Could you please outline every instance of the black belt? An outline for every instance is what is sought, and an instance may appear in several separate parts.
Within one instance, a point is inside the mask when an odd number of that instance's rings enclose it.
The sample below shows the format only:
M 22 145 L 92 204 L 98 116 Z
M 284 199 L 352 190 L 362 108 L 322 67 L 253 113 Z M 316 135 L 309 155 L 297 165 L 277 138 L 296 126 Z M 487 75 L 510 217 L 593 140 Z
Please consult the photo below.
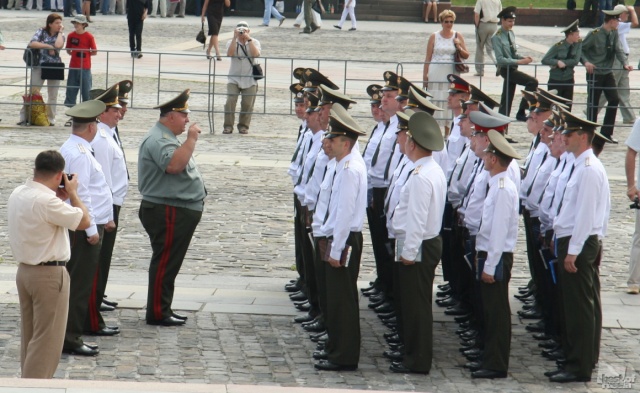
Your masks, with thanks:
M 477 257 L 480 258 L 487 258 L 488 254 L 486 251 L 478 251 L 477 253 Z
M 67 261 L 49 261 L 47 262 L 42 262 L 37 265 L 44 266 L 66 266 Z

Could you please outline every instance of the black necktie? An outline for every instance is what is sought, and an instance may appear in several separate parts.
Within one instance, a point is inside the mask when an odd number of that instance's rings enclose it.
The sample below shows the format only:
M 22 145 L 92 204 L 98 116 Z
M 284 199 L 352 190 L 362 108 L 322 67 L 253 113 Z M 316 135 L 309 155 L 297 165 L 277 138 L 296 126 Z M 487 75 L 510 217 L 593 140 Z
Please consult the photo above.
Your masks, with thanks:
M 116 126 L 114 130 L 115 130 L 115 132 L 113 136 L 115 140 L 120 147 L 123 154 L 123 156 L 125 163 L 125 168 L 127 172 L 127 179 L 130 180 L 130 177 L 127 164 L 126 163 L 126 157 L 122 143 L 120 137 L 118 127 Z
M 379 143 L 373 156 L 371 164 L 371 167 L 374 167 L 377 161 L 377 160 L 382 143 L 382 138 L 384 138 L 384 135 L 389 127 L 390 121 L 387 121 L 385 124 L 385 128 L 383 132 Z
M 562 194 L 562 199 L 561 197 L 560 203 L 558 207 L 557 212 L 556 214 L 559 215 L 559 213 L 563 204 L 563 200 L 566 190 L 568 184 L 570 180 L 575 168 L 575 163 L 572 167 L 567 180 L 567 186 L 566 184 Z
M 374 136 L 376 130 L 378 126 L 376 123 L 372 129 L 370 136 L 370 137 L 367 142 L 363 151 L 362 156 L 364 157 L 365 154 L 369 144 L 371 140 Z
M 530 185 L 527 191 L 526 196 L 528 197 L 532 191 L 535 181 L 538 175 L 540 169 L 546 160 L 548 155 L 548 150 L 544 155 L 541 163 L 538 167 Z
M 545 186 L 545 190 L 540 196 L 538 202 L 539 205 L 542 201 L 546 192 L 546 187 L 548 187 L 550 178 L 549 178 Z M 558 157 L 556 160 L 556 164 L 554 168 L 554 172 L 556 170 L 559 165 L 560 161 L 560 160 Z

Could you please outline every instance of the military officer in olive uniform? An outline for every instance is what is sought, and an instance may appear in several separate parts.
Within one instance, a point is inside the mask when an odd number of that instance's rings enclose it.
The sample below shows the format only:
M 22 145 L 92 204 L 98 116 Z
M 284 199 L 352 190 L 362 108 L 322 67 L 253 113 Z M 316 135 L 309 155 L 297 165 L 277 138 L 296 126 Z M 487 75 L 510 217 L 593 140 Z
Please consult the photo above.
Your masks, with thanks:
M 146 314 L 146 323 L 152 325 L 176 326 L 185 324 L 187 318 L 174 312 L 171 306 L 174 294 L 175 280 L 179 272 L 193 235 L 203 213 L 206 191 L 201 174 L 196 166 L 193 155 L 201 129 L 195 122 L 188 128 L 186 141 L 180 142 L 177 137 L 184 132 L 189 120 L 190 111 L 188 107 L 189 88 L 175 98 L 153 109 L 160 109 L 160 119 L 149 131 L 140 144 L 138 163 L 138 186 L 142 199 L 139 211 L 139 218 L 150 238 L 152 254 L 149 270 L 149 278 Z
M 619 10 L 604 11 L 605 17 L 603 25 L 589 32 L 583 41 L 581 62 L 585 65 L 587 73 L 588 103 L 587 110 L 587 118 L 593 122 L 597 122 L 599 100 L 603 92 L 608 102 L 600 133 L 608 137 L 612 137 L 619 99 L 616 89 L 616 84 L 612 69 L 614 57 L 623 65 L 626 70 L 630 71 L 634 68 L 628 64 L 628 60 L 620 42 L 617 30 L 619 22 L 619 16 L 624 10 Z M 595 139 L 594 144 L 595 153 L 599 154 L 604 145 L 604 139 Z
M 558 95 L 569 100 L 573 100 L 574 80 L 574 68 L 579 62 L 582 55 L 582 42 L 578 25 L 579 20 L 577 20 L 562 31 L 565 35 L 565 39 L 558 42 L 550 48 L 541 61 L 541 63 L 551 67 L 548 83 L 548 89 L 552 89 L 556 90 Z
M 502 94 L 499 112 L 504 115 L 510 116 L 511 107 L 515 92 L 516 85 L 523 85 L 527 91 L 535 91 L 538 85 L 538 81 L 533 77 L 518 70 L 518 65 L 524 65 L 529 64 L 534 60 L 529 56 L 523 56 L 517 53 L 517 47 L 515 41 L 515 36 L 512 30 L 516 17 L 515 12 L 517 7 L 506 7 L 497 15 L 500 19 L 500 26 L 492 38 L 492 43 L 494 50 L 498 68 L 498 74 L 504 78 Z M 515 118 L 520 121 L 526 121 L 525 110 L 527 106 L 524 98 L 520 104 Z

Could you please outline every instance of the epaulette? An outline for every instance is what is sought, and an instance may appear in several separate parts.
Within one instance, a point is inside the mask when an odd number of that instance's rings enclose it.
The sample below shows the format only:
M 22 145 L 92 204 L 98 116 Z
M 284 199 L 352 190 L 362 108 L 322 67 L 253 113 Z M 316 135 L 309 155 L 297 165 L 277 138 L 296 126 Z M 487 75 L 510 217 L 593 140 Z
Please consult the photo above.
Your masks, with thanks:
M 581 38 L 576 42 L 581 43 L 583 42 L 583 39 Z
M 501 35 L 502 33 L 502 29 L 498 29 L 495 34 L 496 35 Z
M 597 28 L 593 30 L 592 33 L 593 34 L 597 34 L 600 30 L 600 28 Z
M 77 146 L 78 146 L 78 149 L 81 154 L 86 154 L 87 151 L 86 150 L 84 146 L 84 145 L 79 143 Z
M 418 166 L 413 170 L 413 175 L 415 175 L 419 174 L 420 168 L 421 170 L 422 165 Z
M 169 134 L 163 133 L 163 138 L 167 139 L 171 139 L 171 135 L 170 137 L 171 134 Z
M 344 165 L 344 169 L 348 169 L 349 167 L 350 161 L 346 161 Z
M 106 131 L 105 133 L 104 129 L 100 129 L 100 134 L 103 138 L 107 138 Z
M 499 179 L 499 188 L 502 189 L 505 187 L 504 177 L 503 177 Z
M 590 157 L 586 157 L 585 160 L 585 166 L 588 167 L 591 165 L 590 162 Z
M 565 42 L 567 41 L 564 40 L 559 41 L 556 45 L 556 46 L 560 46 Z

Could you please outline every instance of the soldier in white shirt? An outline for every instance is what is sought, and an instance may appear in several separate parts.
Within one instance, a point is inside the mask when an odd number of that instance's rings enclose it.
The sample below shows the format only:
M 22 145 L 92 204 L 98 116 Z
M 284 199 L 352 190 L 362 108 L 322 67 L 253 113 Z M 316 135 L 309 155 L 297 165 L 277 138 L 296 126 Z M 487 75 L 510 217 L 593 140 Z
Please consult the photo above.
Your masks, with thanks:
M 96 135 L 98 128 L 95 117 L 107 108 L 102 101 L 90 100 L 77 105 L 66 111 L 67 115 L 73 117 L 72 134 L 59 150 L 66 161 L 65 172 L 77 174 L 79 183 L 78 194 L 85 205 L 91 217 L 91 225 L 84 231 L 77 231 L 70 233 L 71 245 L 71 258 L 67 266 L 71 280 L 68 319 L 63 352 L 85 356 L 96 356 L 99 352 L 97 346 L 90 346 L 84 343 L 82 339 L 93 281 L 96 275 L 103 231 L 112 231 L 116 229 L 113 219 L 113 202 L 110 188 L 107 183 L 101 166 L 95 158 L 90 143 Z M 83 117 L 93 110 L 98 110 L 96 116 Z
M 370 195 L 368 199 L 367 216 L 376 266 L 378 290 L 383 293 L 370 298 L 370 306 L 378 312 L 387 313 L 393 311 L 391 303 L 386 301 L 393 297 L 392 288 L 392 262 L 387 248 L 388 236 L 384 214 L 384 199 L 395 168 L 391 165 L 396 147 L 396 134 L 398 121 L 396 112 L 402 110 L 403 102 L 395 99 L 400 94 L 399 85 L 403 78 L 390 71 L 386 71 L 383 75 L 386 84 L 382 87 L 381 109 L 389 119 L 373 154 L 368 172 Z
M 319 230 L 327 235 L 326 242 L 319 242 L 320 259 L 324 264 L 326 287 L 327 316 L 325 316 L 327 331 L 329 337 L 323 354 L 314 354 L 319 361 L 315 365 L 316 369 L 329 371 L 356 370 L 360 356 L 360 330 L 357 282 L 362 250 L 362 230 L 364 223 L 367 193 L 367 177 L 365 164 L 359 152 L 354 149 L 358 137 L 365 134 L 342 106 L 335 104 L 330 113 L 330 125 L 326 136 L 329 146 L 327 150 L 336 163 L 334 173 L 326 175 L 333 178 L 328 206 L 324 217 L 316 215 L 314 219 L 323 221 Z
M 433 319 L 431 308 L 432 300 L 432 288 L 435 271 L 442 252 L 442 242 L 439 236 L 446 197 L 446 179 L 444 173 L 431 156 L 433 151 L 438 151 L 444 148 L 444 140 L 437 122 L 432 116 L 426 113 L 415 113 L 410 117 L 405 146 L 405 153 L 416 167 L 401 191 L 400 199 L 392 223 L 393 229 L 397 238 L 396 243 L 399 282 L 403 283 L 399 288 L 401 299 L 403 335 L 405 346 L 403 360 L 391 363 L 390 370 L 397 373 L 429 373 L 432 361 L 433 345 L 432 325 Z
M 111 191 L 113 200 L 113 219 L 117 228 L 119 223 L 118 219 L 120 210 L 128 191 L 128 174 L 123 152 L 119 145 L 115 130 L 121 117 L 119 99 L 119 85 L 115 84 L 96 99 L 105 103 L 107 109 L 99 116 L 98 131 L 96 136 L 91 143 L 96 159 L 101 166 L 107 183 Z M 94 283 L 91 297 L 96 303 L 89 305 L 88 317 L 85 326 L 85 331 L 95 335 L 103 335 L 107 336 L 119 333 L 119 329 L 114 327 L 106 327 L 100 311 L 108 279 L 112 256 L 116 238 L 117 230 L 109 232 L 104 232 L 98 266 L 98 276 Z
M 296 146 L 287 173 L 291 178 L 293 186 L 295 184 L 299 175 L 299 171 L 306 152 L 305 148 L 308 144 L 308 138 L 311 133 L 308 129 L 306 123 L 306 105 L 303 91 L 303 86 L 300 82 L 290 85 L 290 90 L 294 95 L 293 99 L 295 114 L 301 121 L 298 131 Z M 304 274 L 300 243 L 302 234 L 304 234 L 301 217 L 302 210 L 299 202 L 294 193 L 294 228 L 295 260 L 296 270 L 298 273 L 298 278 L 289 282 L 285 286 L 286 292 L 298 292 L 302 287 L 302 282 Z M 294 321 L 300 323 L 310 320 L 307 316 L 297 316 Z
M 562 112 L 565 123 L 564 138 L 567 150 L 576 157 L 554 221 L 553 227 L 555 232 L 561 291 L 561 300 L 564 308 L 563 323 L 567 337 L 563 344 L 567 362 L 563 368 L 549 377 L 551 382 L 560 382 L 590 381 L 594 366 L 598 361 L 602 317 L 599 290 L 598 267 L 601 250 L 601 240 L 606 234 L 610 208 L 610 190 L 606 172 L 602 164 L 594 154 L 591 146 L 598 124 L 578 118 L 568 112 Z
M 508 369 L 511 334 L 511 315 L 508 296 L 508 289 L 517 237 L 519 201 L 517 188 L 507 172 L 512 160 L 520 158 L 503 136 L 495 130 L 489 130 L 488 135 L 490 142 L 483 160 L 490 177 L 488 184 L 489 190 L 484 204 L 481 224 L 476 240 L 476 261 L 477 279 L 481 281 L 481 294 L 482 298 L 485 348 L 483 357 L 478 369 L 472 372 L 472 378 L 506 378 Z

